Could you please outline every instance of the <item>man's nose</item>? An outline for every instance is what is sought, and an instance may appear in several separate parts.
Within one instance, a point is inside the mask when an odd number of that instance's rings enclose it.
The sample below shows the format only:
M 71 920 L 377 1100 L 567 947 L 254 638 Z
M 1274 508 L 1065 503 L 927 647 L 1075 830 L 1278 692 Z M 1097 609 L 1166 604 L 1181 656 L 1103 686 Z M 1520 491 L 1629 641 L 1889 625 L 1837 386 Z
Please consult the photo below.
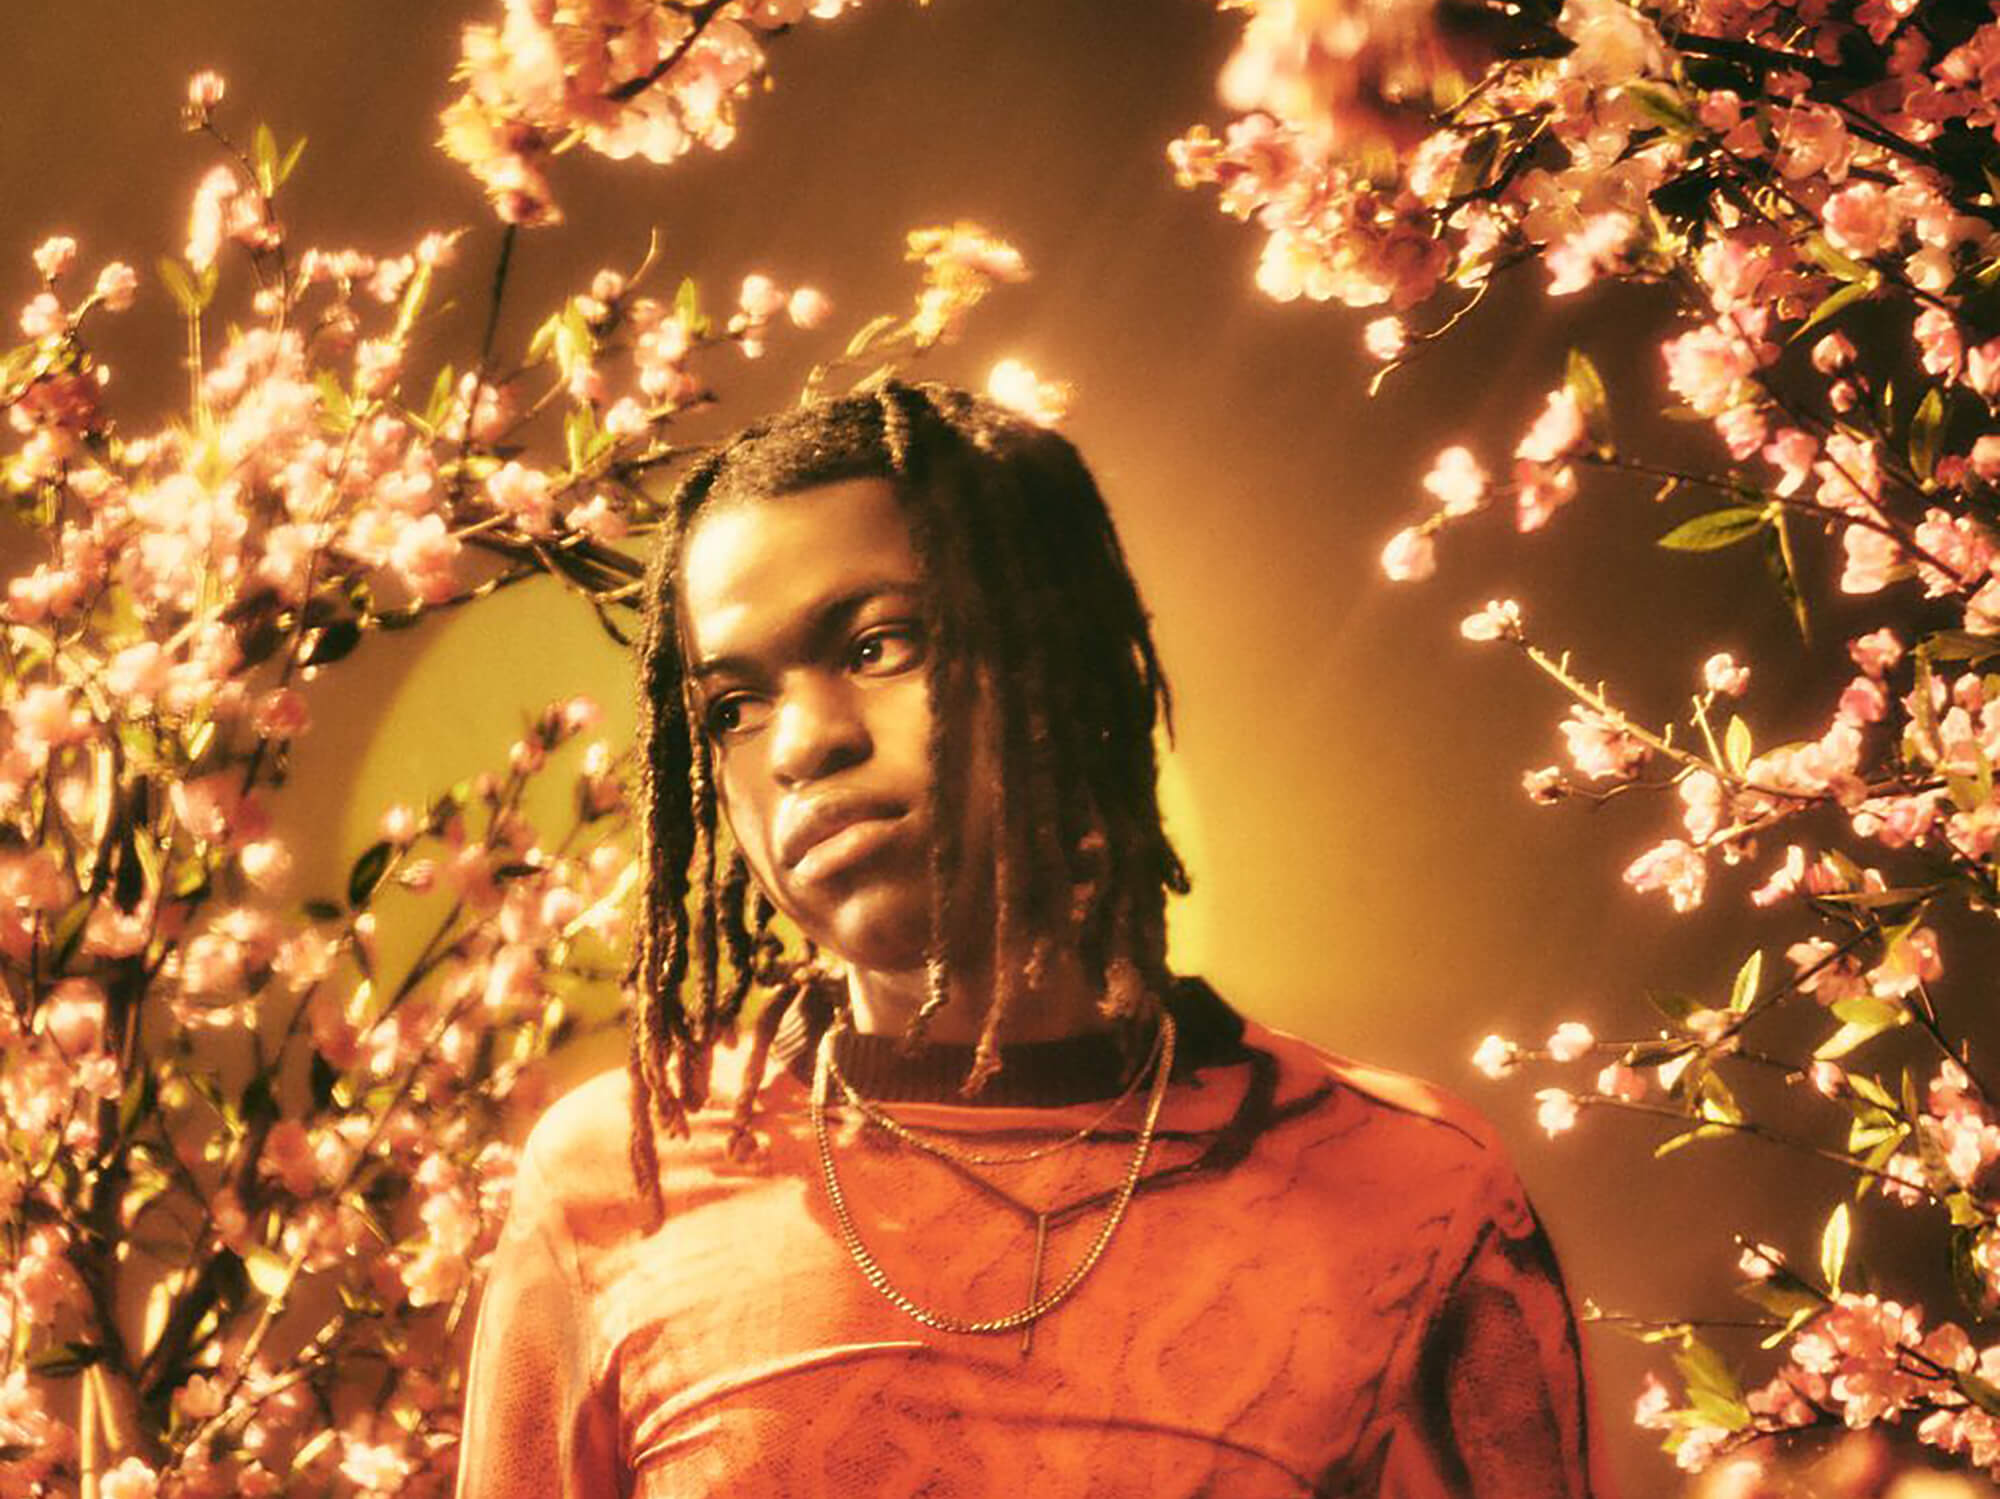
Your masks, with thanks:
M 816 675 L 788 685 L 775 710 L 771 748 L 773 776 L 783 785 L 792 786 L 818 779 L 868 758 L 872 744 L 853 686 L 843 679 L 820 678 Z

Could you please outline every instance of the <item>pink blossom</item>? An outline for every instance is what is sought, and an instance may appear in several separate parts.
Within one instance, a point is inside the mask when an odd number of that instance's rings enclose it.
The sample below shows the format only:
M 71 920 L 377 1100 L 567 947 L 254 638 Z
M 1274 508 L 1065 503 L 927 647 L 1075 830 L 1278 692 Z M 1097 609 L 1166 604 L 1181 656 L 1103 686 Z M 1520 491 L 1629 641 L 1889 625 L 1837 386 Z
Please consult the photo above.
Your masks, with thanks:
M 1706 844 L 1720 828 L 1726 813 L 1726 800 L 1721 783 L 1713 773 L 1703 769 L 1695 769 L 1682 776 L 1677 789 L 1684 806 L 1683 821 L 1690 838 L 1698 845 Z
M 1705 894 L 1707 866 L 1700 853 L 1681 839 L 1669 839 L 1649 850 L 1631 863 L 1624 872 L 1623 879 L 1637 891 L 1662 890 L 1668 895 L 1675 911 L 1684 913 L 1700 905 Z
M 1837 711 L 1841 717 L 1857 724 L 1877 723 L 1882 721 L 1887 712 L 1888 696 L 1879 680 L 1863 675 L 1852 680 L 1840 697 Z
M 77 252 L 77 242 L 69 236 L 53 236 L 42 243 L 33 253 L 33 261 L 38 272 L 45 281 L 54 282 L 64 274 L 74 262 Z
M 431 513 L 403 524 L 397 531 L 391 547 L 389 562 L 406 586 L 420 599 L 428 603 L 440 603 L 455 596 L 459 586 L 456 565 L 463 544 L 447 529 L 440 515 Z
M 1542 411 L 1515 450 L 1515 456 L 1539 464 L 1552 464 L 1574 455 L 1587 444 L 1588 432 L 1580 406 L 1566 387 L 1550 393 Z
M 1781 479 L 1774 492 L 1781 497 L 1790 496 L 1798 491 L 1812 474 L 1814 461 L 1819 451 L 1819 443 L 1811 435 L 1796 428 L 1786 428 L 1780 430 L 1763 451 L 1764 458 L 1780 471 Z
M 2000 434 L 1986 432 L 1975 440 L 1969 453 L 1969 467 L 1981 480 L 1990 485 L 2000 485 Z
M 1578 772 L 1591 780 L 1628 779 L 1637 773 L 1650 754 L 1649 748 L 1622 724 L 1582 705 L 1571 706 L 1568 717 L 1559 727 L 1565 739 L 1568 752 Z
M 1460 634 L 1468 640 L 1479 642 L 1519 638 L 1522 626 L 1522 613 L 1517 601 L 1509 600 L 1490 600 L 1483 609 L 1465 618 L 1460 625 Z
M 295 738 L 305 733 L 310 724 L 310 712 L 304 696 L 292 688 L 279 688 L 259 699 L 252 713 L 252 726 L 261 738 L 278 740 Z
M 762 322 L 784 310 L 787 304 L 787 296 L 769 276 L 753 273 L 744 279 L 739 294 L 739 306 L 744 314 L 754 322 Z
M 1035 371 L 1020 360 L 1011 358 L 998 361 L 990 371 L 987 382 L 987 394 L 996 401 L 1039 425 L 1054 426 L 1067 415 L 1071 394 L 1070 386 L 1062 382 L 1042 380 Z
M 1904 652 L 1904 644 L 1893 630 L 1885 626 L 1849 641 L 1849 654 L 1859 668 L 1870 677 L 1879 678 L 1899 662 Z
M 65 312 L 60 301 L 53 293 L 44 291 L 36 295 L 23 307 L 18 324 L 26 337 L 37 340 L 59 337 L 65 330 L 67 325 Z
M 1867 973 L 1869 988 L 1880 998 L 1902 998 L 1914 992 L 1921 984 L 1933 982 L 1942 975 L 1942 961 L 1936 934 L 1931 928 L 1919 926 L 1891 944 L 1882 961 Z
M 1667 1429 L 1672 1423 L 1673 1402 L 1669 1391 L 1656 1375 L 1649 1372 L 1645 1377 L 1641 1393 L 1635 1403 L 1633 1418 L 1636 1425 L 1651 1429 Z
M 1730 696 L 1741 696 L 1748 686 L 1749 668 L 1737 663 L 1730 653 L 1722 652 L 1711 656 L 1703 665 L 1703 681 L 1708 692 Z
M 1758 368 L 1756 354 L 1740 336 L 1716 324 L 1704 324 L 1663 344 L 1670 385 L 1689 407 L 1705 416 L 1713 417 L 1738 404 L 1738 386 Z
M 1566 1090 L 1558 1088 L 1548 1088 L 1537 1091 L 1537 1123 L 1552 1138 L 1574 1127 L 1579 1111 L 1579 1101 L 1575 1095 Z
M 292 857 L 282 842 L 272 837 L 248 843 L 239 852 L 239 864 L 246 878 L 259 890 L 270 892 L 283 888 L 292 868 Z
M 1950 312 L 1931 305 L 1919 313 L 1913 324 L 1913 332 L 1920 352 L 1921 362 L 1926 373 L 1948 379 L 1956 378 L 1964 357 L 1964 348 L 1960 332 Z
M 825 294 L 812 287 L 800 287 L 793 292 L 786 305 L 787 317 L 797 328 L 808 330 L 819 327 L 831 313 L 832 303 Z
M 2000 337 L 1967 350 L 1964 382 L 1977 393 L 1990 400 L 2000 395 Z
M 1749 459 L 1764 449 L 1768 432 L 1768 421 L 1763 408 L 1753 404 L 1744 404 L 1731 407 L 1714 418 L 1714 426 L 1732 457 L 1740 461 Z
M 1439 503 L 1445 515 L 1456 518 L 1474 513 L 1483 506 L 1488 477 L 1469 449 L 1462 445 L 1453 445 L 1443 450 L 1421 482 L 1423 486 Z
M 1546 291 L 1553 296 L 1567 295 L 1583 289 L 1602 275 L 1621 271 L 1625 252 L 1637 230 L 1636 221 L 1624 211 L 1610 211 L 1589 216 L 1581 226 L 1548 248 L 1544 256 L 1551 278 Z
M 135 300 L 139 284 L 137 274 L 131 266 L 123 262 L 114 261 L 104 266 L 100 272 L 92 296 L 109 311 L 121 312 L 129 309 Z
M 93 730 L 89 714 L 77 705 L 74 691 L 66 686 L 42 685 L 27 688 L 7 711 L 14 733 L 16 746 L 38 765 L 55 751 L 88 738 Z
M 1841 533 L 1846 562 L 1838 585 L 1843 593 L 1866 594 L 1880 591 L 1894 581 L 1899 568 L 1903 565 L 1903 553 L 1894 538 L 1874 529 L 1851 523 Z
M 187 88 L 187 97 L 190 107 L 203 113 L 213 110 L 223 101 L 227 90 L 226 80 L 215 70 L 201 70 L 190 77 Z
M 1807 1068 L 1806 1075 L 1812 1087 L 1823 1096 L 1830 1098 L 1841 1098 L 1848 1090 L 1846 1073 L 1837 1063 L 1824 1059 L 1815 1059 Z
M 65 979 L 52 990 L 41 1012 L 42 1025 L 50 1040 L 68 1057 L 74 1058 L 100 1049 L 103 1045 L 106 1008 L 103 992 L 95 982 L 81 978 Z
M 1521 458 L 1515 463 L 1514 474 L 1517 490 L 1516 527 L 1524 533 L 1540 529 L 1561 508 L 1575 498 L 1579 489 L 1574 468 L 1566 464 L 1555 467 Z
M 1642 1102 L 1650 1089 L 1644 1074 L 1624 1062 L 1613 1062 L 1601 1069 L 1595 1081 L 1596 1092 L 1601 1096 L 1627 1103 Z
M 1513 1043 L 1498 1035 L 1490 1035 L 1483 1039 L 1473 1055 L 1472 1063 L 1476 1070 L 1489 1079 L 1501 1080 L 1519 1067 L 1520 1050 Z
M 1850 185 L 1832 195 L 1822 207 L 1821 216 L 1828 240 L 1847 254 L 1865 260 L 1893 246 L 1901 235 L 1902 224 L 1892 195 L 1875 182 L 1859 182 Z
M 158 1477 L 154 1470 L 140 1458 L 134 1456 L 125 1458 L 100 1478 L 97 1491 L 99 1499 L 153 1499 L 158 1491 Z
M 1595 1044 L 1595 1038 L 1588 1026 L 1580 1022 L 1568 1021 L 1560 1024 L 1548 1040 L 1546 1047 L 1552 1060 L 1561 1063 L 1574 1062 L 1587 1054 Z
M 1386 545 L 1381 555 L 1381 564 L 1386 577 L 1395 582 L 1420 581 L 1433 575 L 1436 568 L 1435 544 L 1427 529 L 1410 527 L 1398 532 Z
M 1364 345 L 1370 357 L 1385 363 L 1399 359 L 1404 352 L 1408 343 L 1402 319 L 1393 315 L 1372 319 L 1364 328 Z

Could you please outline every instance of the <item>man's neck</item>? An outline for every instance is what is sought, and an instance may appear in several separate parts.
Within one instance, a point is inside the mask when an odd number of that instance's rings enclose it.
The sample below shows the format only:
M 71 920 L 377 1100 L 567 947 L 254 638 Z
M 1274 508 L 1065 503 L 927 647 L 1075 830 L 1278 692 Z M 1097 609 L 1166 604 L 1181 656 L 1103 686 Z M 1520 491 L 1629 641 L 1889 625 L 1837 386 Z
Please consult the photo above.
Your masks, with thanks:
M 1108 1029 L 1097 988 L 1086 980 L 1073 954 L 1065 952 L 1046 964 L 1041 982 L 1032 990 L 1023 989 L 1011 1007 L 1000 1038 L 1003 1043 L 1053 1040 Z M 865 1034 L 904 1034 L 927 997 L 923 970 L 887 971 L 850 967 L 848 975 L 849 998 L 856 1029 Z M 951 1001 L 929 1018 L 924 1033 L 927 1040 L 947 1044 L 973 1044 L 981 1035 L 992 991 L 992 972 L 984 967 L 951 977 Z

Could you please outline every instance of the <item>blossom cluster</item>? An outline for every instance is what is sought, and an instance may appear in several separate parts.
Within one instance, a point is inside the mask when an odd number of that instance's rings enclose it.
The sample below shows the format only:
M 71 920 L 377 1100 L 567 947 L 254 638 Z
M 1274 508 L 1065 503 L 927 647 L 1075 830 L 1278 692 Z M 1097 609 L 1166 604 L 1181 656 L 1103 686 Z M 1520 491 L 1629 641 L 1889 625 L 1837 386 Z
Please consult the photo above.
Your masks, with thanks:
M 1381 568 L 1398 583 L 1431 578 L 1448 532 L 1497 511 L 1534 533 L 1582 498 L 1593 471 L 1643 477 L 1665 502 L 1699 504 L 1657 539 L 1681 554 L 1758 547 L 1808 641 L 1820 586 L 1869 612 L 1828 667 L 1840 683 L 1799 739 L 1760 743 L 1758 673 L 1727 650 L 1700 649 L 1683 710 L 1643 709 L 1535 638 L 1519 601 L 1495 600 L 1463 619 L 1462 635 L 1514 651 L 1562 692 L 1561 758 L 1522 777 L 1537 804 L 1656 794 L 1669 824 L 1626 858 L 1624 883 L 1689 913 L 1729 883 L 1750 905 L 1811 923 L 1785 940 L 1786 972 L 1752 954 L 1726 998 L 1656 997 L 1662 1029 L 1609 1041 L 1571 1020 L 1536 1048 L 1488 1036 L 1473 1061 L 1487 1075 L 1588 1064 L 1588 1082 L 1540 1088 L 1535 1115 L 1551 1136 L 1598 1107 L 1671 1120 L 1667 1149 L 1723 1137 L 1756 1138 L 1844 1164 L 1866 1185 L 1938 1219 L 1940 1251 L 1975 1323 L 1999 1304 L 2000 1206 L 1987 1177 L 2000 1151 L 2000 1110 L 1935 1003 L 1954 909 L 1987 919 L 2000 901 L 2000 673 L 2000 308 L 2000 221 L 1991 169 L 2000 125 L 2000 12 L 1989 5 L 1750 6 L 1727 0 L 1571 0 L 1487 9 L 1447 0 L 1252 0 L 1220 90 L 1234 116 L 1217 132 L 1198 126 L 1168 148 L 1179 182 L 1215 188 L 1220 206 L 1263 236 L 1256 282 L 1269 295 L 1371 310 L 1362 341 L 1384 377 L 1440 340 L 1514 267 L 1560 299 L 1607 280 L 1647 284 L 1679 314 L 1655 366 L 1672 413 L 1712 435 L 1710 463 L 1658 462 L 1613 441 L 1610 391 L 1580 350 L 1504 456 L 1447 444 L 1422 480 L 1422 510 L 1384 545 Z M 1759 1277 L 1785 1369 L 1749 1397 L 1682 1325 L 1683 1407 L 1656 1386 L 1639 1406 L 1686 1467 L 1747 1460 L 1746 1441 L 1795 1426 L 1903 1424 L 1968 1467 L 2000 1473 L 1995 1354 L 1916 1305 L 1785 1275 Z M 1781 1069 L 1808 1124 L 1751 1115 L 1729 1081 L 1744 1069 Z M 1938 1076 L 1926 1091 L 1858 1055 L 1895 1035 L 1932 1053 Z M 1817 1007 L 1811 1038 L 1768 1031 L 1766 1015 Z
M 552 156 L 576 143 L 618 161 L 636 156 L 658 164 L 670 163 L 696 146 L 722 150 L 736 137 L 735 108 L 768 67 L 764 37 L 809 18 L 832 19 L 859 0 L 707 0 L 662 5 L 653 0 L 505 0 L 498 25 L 474 24 L 464 28 L 458 76 L 465 89 L 442 113 L 442 148 L 476 175 L 501 220 L 526 226 L 547 226 L 562 220 L 546 171 Z
M 283 794 L 294 745 L 335 699 L 311 687 L 372 641 L 538 578 L 582 596 L 614 636 L 642 601 L 640 543 L 659 520 L 658 476 L 700 450 L 677 437 L 681 414 L 713 401 L 717 358 L 751 357 L 832 314 L 824 293 L 753 272 L 713 316 L 693 281 L 653 296 L 654 253 L 630 270 L 602 269 L 533 331 L 523 357 L 434 364 L 415 335 L 466 253 L 461 233 L 430 233 L 394 253 L 295 244 L 277 202 L 299 158 L 260 126 L 245 150 L 224 129 L 225 82 L 208 72 L 190 82 L 185 122 L 220 145 L 225 162 L 196 184 L 182 254 L 161 263 L 161 284 L 195 351 L 185 413 L 147 433 L 119 426 L 93 346 L 97 324 L 147 294 L 128 265 L 88 268 L 68 236 L 39 245 L 19 345 L 0 353 L 1 477 L 32 544 L 0 594 L 0 1241 L 0 1496 L 440 1495 L 453 1480 L 461 1389 L 435 1356 L 466 1316 L 511 1191 L 510 1111 L 536 1107 L 553 1047 L 618 1023 L 618 987 L 635 884 L 622 747 L 599 737 L 596 706 L 573 698 L 534 712 L 497 770 L 390 808 L 338 892 L 300 890 Z M 812 380 L 858 366 L 867 380 L 953 335 L 992 286 L 1027 274 L 1017 250 L 964 222 L 910 236 L 920 286 L 908 312 L 876 319 Z M 510 7 L 520 37 L 620 21 L 663 44 L 700 34 L 669 73 L 681 123 L 712 84 L 711 136 L 727 114 L 717 50 L 746 26 L 788 25 L 804 7 Z M 574 777 L 565 826 L 529 817 L 529 787 L 560 772 Z M 1022 369 L 1012 391 L 1054 413 L 1063 392 Z M 242 318 L 217 316 L 236 270 L 248 270 Z M 624 70 L 649 65 L 630 37 L 610 40 Z

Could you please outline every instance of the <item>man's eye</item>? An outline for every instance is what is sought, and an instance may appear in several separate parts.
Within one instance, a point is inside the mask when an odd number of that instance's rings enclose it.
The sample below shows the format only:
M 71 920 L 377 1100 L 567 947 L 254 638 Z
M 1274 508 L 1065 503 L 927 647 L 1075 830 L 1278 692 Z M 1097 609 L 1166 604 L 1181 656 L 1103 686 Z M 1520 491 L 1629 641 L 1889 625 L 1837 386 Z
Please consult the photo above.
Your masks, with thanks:
M 753 729 L 762 723 L 768 706 L 749 694 L 737 693 L 715 699 L 708 704 L 703 714 L 703 728 L 709 738 L 719 738 Z
M 914 628 L 899 625 L 874 628 L 857 636 L 850 650 L 851 669 L 870 675 L 891 675 L 914 668 L 924 659 L 921 638 Z

